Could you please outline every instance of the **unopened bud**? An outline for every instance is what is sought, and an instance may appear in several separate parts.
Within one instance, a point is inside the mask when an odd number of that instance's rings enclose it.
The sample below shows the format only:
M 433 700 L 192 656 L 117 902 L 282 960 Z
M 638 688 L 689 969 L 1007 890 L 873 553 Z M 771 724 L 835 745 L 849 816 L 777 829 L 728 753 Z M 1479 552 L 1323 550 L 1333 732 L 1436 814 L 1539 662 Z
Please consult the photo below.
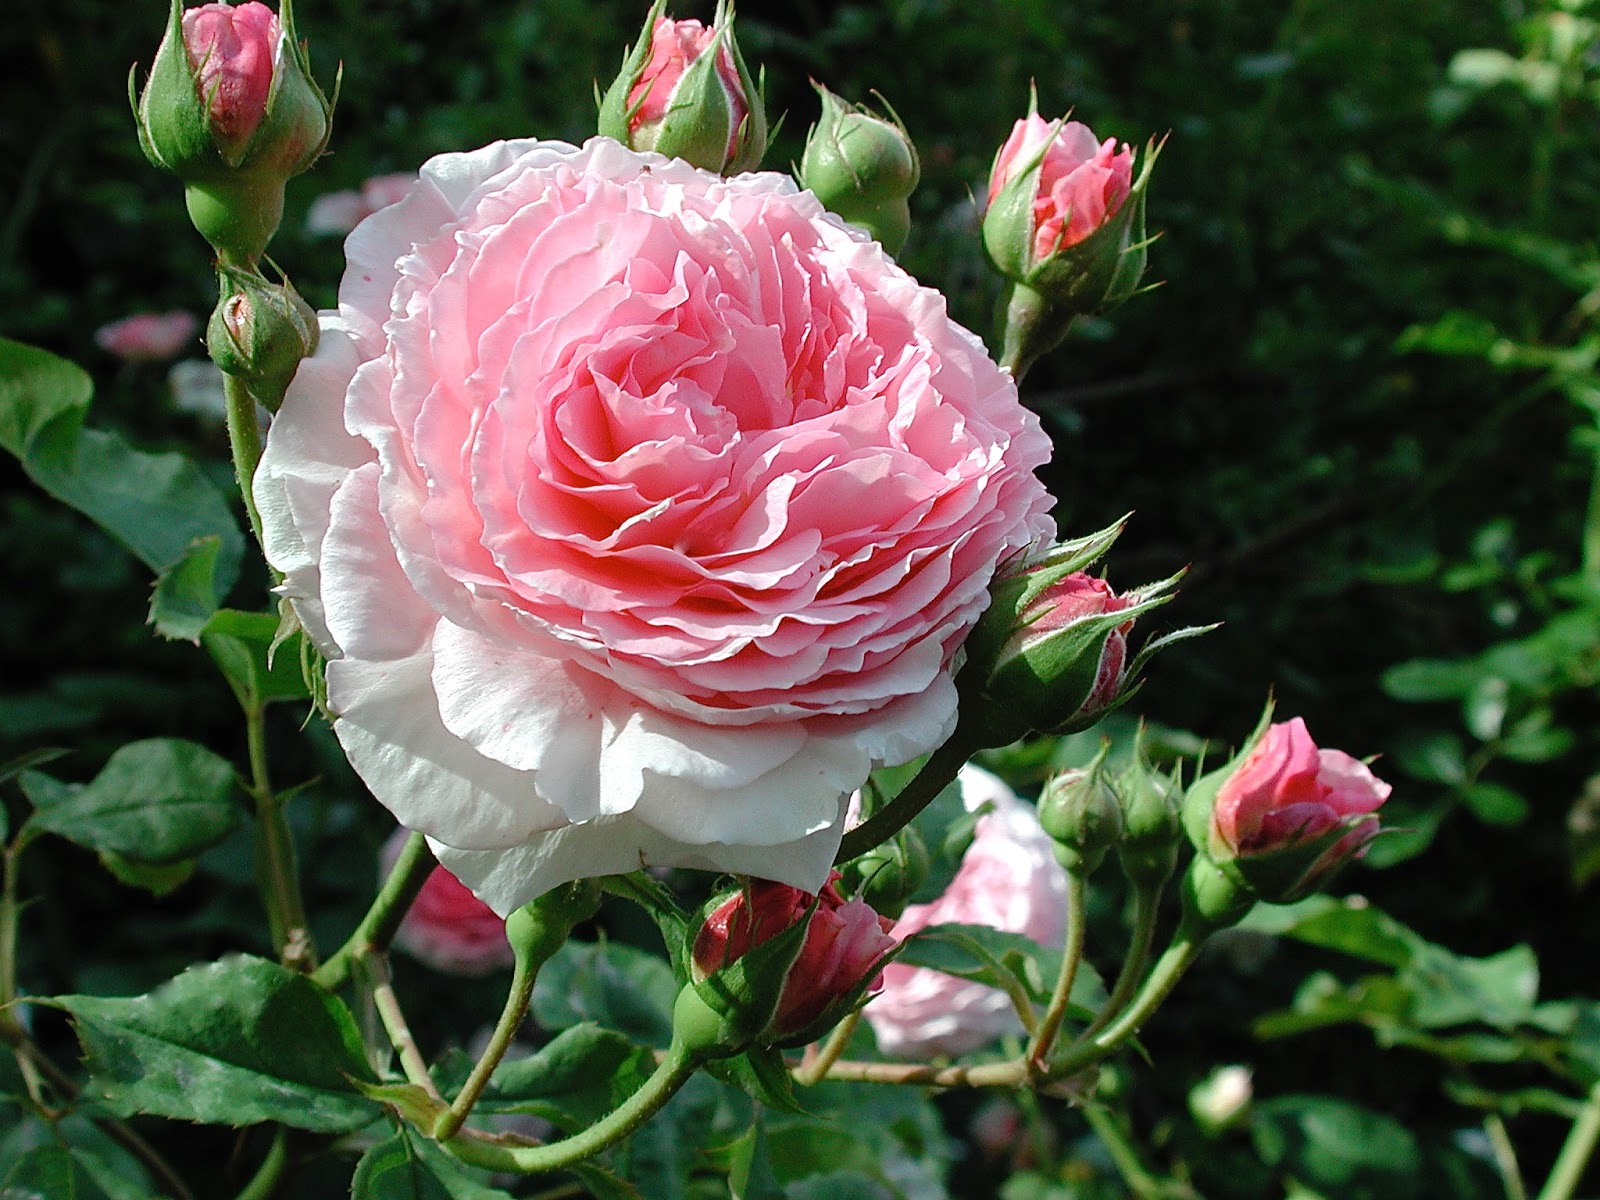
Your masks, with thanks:
M 269 410 L 275 412 L 301 360 L 315 351 L 320 334 L 316 314 L 291 286 L 273 284 L 252 272 L 224 270 L 223 279 L 232 289 L 218 302 L 207 327 L 207 345 L 213 359 L 224 372 L 242 378 L 256 400 Z
M 1104 766 L 1109 747 L 1105 745 L 1090 766 L 1061 772 L 1047 782 L 1039 800 L 1039 821 L 1056 845 L 1055 855 L 1064 868 L 1084 878 L 1098 868 L 1108 851 L 1118 844 L 1123 834 L 1122 806 L 1116 790 L 1107 777 Z
M 822 103 L 821 117 L 809 135 L 799 169 L 800 182 L 815 194 L 827 209 L 848 222 L 863 227 L 893 255 L 902 248 L 910 229 L 909 197 L 920 180 L 920 166 L 916 150 L 898 116 L 890 109 L 887 119 L 860 105 L 851 104 L 813 81 Z
M 1124 873 L 1135 886 L 1158 889 L 1175 871 L 1183 832 L 1178 812 L 1178 799 L 1182 793 L 1176 777 L 1161 774 L 1150 764 L 1143 751 L 1142 726 L 1131 763 L 1118 782 L 1118 791 L 1122 801 L 1125 832 L 1117 851 Z
M 910 901 L 927 880 L 930 872 L 930 856 L 922 836 L 912 826 L 907 826 L 886 842 L 844 865 L 844 885 L 880 915 L 891 920 L 898 919 Z

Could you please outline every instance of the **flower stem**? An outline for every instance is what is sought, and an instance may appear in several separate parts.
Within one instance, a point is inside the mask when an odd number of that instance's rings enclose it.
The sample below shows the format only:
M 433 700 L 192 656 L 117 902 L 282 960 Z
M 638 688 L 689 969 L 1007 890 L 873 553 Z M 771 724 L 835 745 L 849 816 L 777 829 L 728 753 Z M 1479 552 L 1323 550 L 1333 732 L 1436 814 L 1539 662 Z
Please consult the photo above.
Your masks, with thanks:
M 861 1010 L 857 1010 L 844 1018 L 828 1037 L 813 1060 L 795 1069 L 792 1074 L 796 1082 L 806 1086 L 813 1086 L 827 1076 L 830 1069 L 839 1059 L 860 1022 L 862 1015 Z
M 1507 1200 L 1527 1200 L 1526 1190 L 1514 1146 L 1511 1141 L 1504 1122 L 1497 1113 L 1489 1113 L 1484 1120 L 1484 1129 L 1490 1143 L 1497 1172 L 1500 1177 Z
M 287 1131 L 280 1126 L 276 1131 L 266 1156 L 254 1176 L 238 1194 L 235 1200 L 267 1200 L 276 1195 L 288 1163 L 288 1144 Z
M 1066 934 L 1061 970 L 1043 1016 L 1028 1045 L 1025 1057 L 1029 1063 L 1042 1066 L 1061 1028 L 1070 1004 L 1070 996 L 1083 955 L 1086 930 L 1086 881 L 1081 871 L 1068 871 L 1068 900 Z
M 226 405 L 226 420 L 236 477 L 251 527 L 258 544 L 263 544 L 261 518 L 253 495 L 252 482 L 262 454 L 262 439 L 256 415 L 256 402 L 243 381 L 236 376 L 224 374 L 223 382 Z
M 1579 1184 L 1600 1139 L 1600 1082 L 1592 1087 L 1584 1104 L 1572 1126 L 1537 1200 L 1570 1200 Z
M 1592 477 L 1583 530 L 1581 557 L 1583 579 L 1592 587 L 1600 587 L 1600 439 L 1597 439 Z
M 919 771 L 890 802 L 864 822 L 845 834 L 834 861 L 841 864 L 885 842 L 913 820 L 956 776 L 973 751 L 963 740 L 953 736 L 934 752 Z
M 315 950 L 310 937 L 301 891 L 293 839 L 285 815 L 283 799 L 274 793 L 269 776 L 265 740 L 265 707 L 257 702 L 245 707 L 248 752 L 251 774 L 251 792 L 256 804 L 258 831 L 256 858 L 258 881 L 268 913 L 272 939 L 284 965 L 307 972 L 315 965 Z
M 444 1147 L 463 1162 L 494 1171 L 536 1174 L 563 1169 L 595 1155 L 631 1134 L 655 1113 L 684 1085 L 698 1067 L 698 1058 L 675 1040 L 648 1080 L 619 1107 L 588 1128 L 568 1138 L 542 1146 L 508 1146 L 492 1144 L 461 1134 L 442 1141 Z
M 1065 339 L 1072 318 L 1063 315 L 1040 293 L 1024 284 L 1014 282 L 1010 287 L 1001 321 L 1002 352 L 999 361 L 1000 365 L 1008 370 L 1018 384 L 1037 360 Z
M 1107 1151 L 1132 1196 L 1142 1200 L 1161 1200 L 1169 1194 L 1169 1189 L 1143 1163 L 1131 1139 L 1115 1116 L 1104 1105 L 1088 1103 L 1081 1107 L 1084 1117 Z
M 493 1073 L 510 1045 L 527 1012 L 539 968 L 545 960 L 532 961 L 531 956 L 518 954 L 515 960 L 512 980 L 502 1013 L 482 1054 L 447 1111 L 441 1114 L 434 1126 L 433 1137 L 445 1141 L 457 1133 L 487 1086 Z
M 429 876 L 435 864 L 424 835 L 414 832 L 409 837 L 368 911 L 345 943 L 312 976 L 314 981 L 330 991 L 339 989 L 348 979 L 354 962 L 358 957 L 385 952 L 409 908 Z
M 381 953 L 368 949 L 355 960 L 367 974 L 373 1004 L 386 1033 L 399 1058 L 402 1070 L 408 1082 L 420 1088 L 428 1098 L 443 1107 L 444 1101 L 428 1071 L 427 1065 L 416 1043 L 390 979 L 386 960 Z
M 1091 1022 L 1079 1035 L 1074 1044 L 1085 1041 L 1105 1027 L 1130 1002 L 1139 981 L 1148 966 L 1158 917 L 1161 887 L 1135 887 L 1133 926 L 1129 947 L 1111 992 L 1105 1004 Z

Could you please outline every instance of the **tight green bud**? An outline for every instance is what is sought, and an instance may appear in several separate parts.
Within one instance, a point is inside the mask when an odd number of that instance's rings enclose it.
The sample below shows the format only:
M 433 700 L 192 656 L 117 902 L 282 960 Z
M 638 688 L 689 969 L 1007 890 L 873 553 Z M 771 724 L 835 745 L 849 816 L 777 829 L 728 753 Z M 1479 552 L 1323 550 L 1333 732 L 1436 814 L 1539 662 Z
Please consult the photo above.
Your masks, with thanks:
M 320 333 L 315 313 L 291 286 L 273 284 L 252 272 L 223 270 L 224 283 L 232 289 L 219 301 L 208 323 L 207 342 L 211 357 L 224 372 L 242 378 L 255 399 L 270 411 L 276 410 L 301 360 L 315 351 Z
M 1132 762 L 1118 781 L 1118 791 L 1122 800 L 1125 831 L 1118 853 L 1124 873 L 1137 887 L 1160 888 L 1175 870 L 1183 834 L 1177 803 L 1182 791 L 1175 776 L 1164 776 L 1153 768 L 1143 753 L 1142 740 L 1136 745 Z
M 1046 783 L 1039 802 L 1039 823 L 1056 844 L 1056 858 L 1068 871 L 1086 877 L 1098 868 L 1108 851 L 1118 844 L 1124 832 L 1121 802 L 1115 788 L 1106 776 L 1104 765 L 1109 748 L 1108 744 L 1088 767 L 1061 772 Z
M 810 132 L 799 170 L 800 182 L 818 197 L 829 211 L 866 230 L 892 254 L 902 249 L 911 225 L 908 199 L 920 180 L 920 162 L 906 129 L 891 108 L 887 119 L 860 105 L 852 105 L 813 80 L 822 103 L 822 116 Z
M 908 825 L 888 841 L 844 865 L 843 873 L 846 890 L 855 894 L 881 916 L 890 920 L 898 919 L 911 899 L 927 880 L 930 870 L 930 856 L 922 836 Z

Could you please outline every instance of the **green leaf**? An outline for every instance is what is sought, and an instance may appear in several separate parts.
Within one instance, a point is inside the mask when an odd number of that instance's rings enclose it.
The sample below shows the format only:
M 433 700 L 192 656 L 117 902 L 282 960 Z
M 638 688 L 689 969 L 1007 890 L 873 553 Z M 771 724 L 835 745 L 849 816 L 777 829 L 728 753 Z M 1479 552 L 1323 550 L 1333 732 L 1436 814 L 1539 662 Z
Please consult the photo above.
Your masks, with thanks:
M 786 1200 L 785 1190 L 774 1174 L 768 1161 L 764 1128 L 759 1115 L 748 1131 L 733 1142 L 729 1148 L 729 1184 L 730 1200 Z
M 301 644 L 304 636 L 298 630 L 277 645 L 281 618 L 275 613 L 252 613 L 222 608 L 211 617 L 200 634 L 200 642 L 222 671 L 243 708 L 248 712 L 273 701 L 302 701 L 310 698 L 301 667 Z
M 60 1146 L 43 1145 L 27 1152 L 0 1179 L 0 1200 L 77 1200 L 76 1174 L 69 1151 Z
M 115 878 L 126 885 L 139 888 L 157 897 L 165 896 L 189 880 L 196 869 L 198 859 L 188 858 L 169 864 L 153 865 L 138 863 L 109 851 L 102 851 L 99 855 L 100 862 Z
M 1255 1106 L 1250 1128 L 1261 1159 L 1284 1175 L 1338 1200 L 1405 1200 L 1419 1193 L 1421 1155 L 1416 1138 L 1402 1125 L 1385 1115 L 1330 1097 L 1290 1095 L 1269 1100 Z
M 1539 975 L 1535 954 L 1527 945 L 1518 945 L 1496 955 L 1483 958 L 1462 957 L 1426 943 L 1400 978 L 1412 989 L 1417 999 L 1410 1018 L 1422 1028 L 1438 1028 L 1478 1021 L 1502 1029 L 1510 1029 L 1530 1019 L 1537 995 Z
M 83 428 L 93 388 L 89 376 L 74 364 L 36 348 L 0 338 L 0 446 L 18 458 L 29 477 L 45 491 L 90 518 L 161 577 L 176 570 L 181 579 L 159 581 L 152 616 L 163 636 L 191 637 L 236 581 L 245 546 L 228 500 L 196 465 L 177 453 L 151 454 L 135 450 L 116 434 Z M 204 576 L 205 566 L 210 565 L 209 585 Z M 215 546 L 200 544 L 215 538 Z
M 1035 1000 L 1047 1000 L 1059 974 L 1061 958 L 1059 949 L 1044 947 L 1024 935 L 998 930 L 989 926 L 952 923 L 928 926 L 910 936 L 896 961 L 905 965 L 925 967 L 999 988 L 1017 983 Z M 1107 999 L 1102 981 L 1090 964 L 1081 962 L 1070 999 L 1078 1016 L 1090 1013 Z
M 382 1107 L 362 1095 L 353 1081 L 375 1083 L 354 1019 L 343 1003 L 298 974 L 259 958 L 237 956 L 192 968 L 143 997 L 63 996 L 49 1002 L 70 1012 L 93 1074 L 89 1090 L 118 1115 L 150 1113 L 182 1120 L 238 1126 L 273 1121 L 317 1132 L 347 1132 L 381 1115 Z
M 408 1129 L 403 1128 L 394 1135 L 369 1149 L 359 1162 L 351 1183 L 351 1200 L 509 1200 L 509 1194 L 484 1183 L 471 1171 L 430 1140 L 413 1136 Z
M 551 1121 L 568 1134 L 593 1124 L 635 1092 L 654 1071 L 654 1059 L 651 1052 L 618 1033 L 588 1022 L 568 1028 L 532 1056 L 500 1065 L 481 1106 L 486 1111 L 531 1113 Z
M 234 796 L 235 771 L 230 763 L 197 743 L 175 739 L 152 739 L 120 747 L 93 781 L 81 788 L 41 787 L 39 773 L 24 776 L 24 789 L 37 806 L 33 820 L 38 826 L 92 850 L 110 852 L 135 863 L 161 866 L 187 860 L 223 840 L 243 819 Z
M 1525 823 L 1530 813 L 1530 805 L 1526 798 L 1509 788 L 1493 782 L 1478 780 L 1459 790 L 1459 794 L 1465 803 L 1480 820 L 1487 824 L 1498 827 L 1516 827 Z
M 662 958 L 622 943 L 568 941 L 540 970 L 531 1004 L 535 1017 L 546 1029 L 559 1030 L 590 1021 L 617 1031 L 638 1042 L 660 1048 L 671 1040 L 671 1012 L 678 990 L 671 968 Z
M 803 1113 L 807 1111 L 796 1097 L 793 1079 L 780 1051 L 773 1048 L 759 1045 L 732 1057 L 707 1063 L 703 1069 L 728 1085 L 739 1089 L 770 1109 L 788 1113 Z
M 1382 674 L 1381 683 L 1382 690 L 1393 699 L 1416 703 L 1459 699 L 1469 693 L 1484 673 L 1482 666 L 1474 659 L 1458 660 L 1413 660 L 1392 666 Z

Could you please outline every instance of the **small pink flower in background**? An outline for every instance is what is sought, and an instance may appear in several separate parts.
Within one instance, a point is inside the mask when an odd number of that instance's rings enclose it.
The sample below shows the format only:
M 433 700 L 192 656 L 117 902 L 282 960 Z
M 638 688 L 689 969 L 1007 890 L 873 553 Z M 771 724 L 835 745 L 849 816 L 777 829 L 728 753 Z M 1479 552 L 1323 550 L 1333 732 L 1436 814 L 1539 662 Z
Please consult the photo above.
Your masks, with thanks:
M 804 920 L 815 899 L 817 906 L 811 915 L 802 947 L 787 977 L 767 1036 L 780 1039 L 807 1029 L 832 1005 L 854 992 L 871 976 L 880 960 L 899 944 L 890 931 L 893 924 L 861 900 L 844 901 L 835 885 L 839 872 L 834 872 L 818 897 L 768 880 L 751 880 L 748 889 L 733 894 L 710 914 L 694 940 L 691 959 L 699 979 L 743 957 L 749 951 Z M 867 982 L 869 990 L 878 986 L 881 980 Z
M 231 150 L 241 150 L 255 133 L 264 118 L 272 88 L 275 65 L 283 35 L 278 16 L 264 4 L 253 1 L 237 5 L 213 3 L 186 10 L 182 16 L 183 37 L 201 100 L 207 104 L 213 133 L 219 145 Z
M 1339 750 L 1317 748 L 1301 718 L 1272 725 L 1217 790 L 1212 815 L 1212 842 L 1218 862 L 1290 850 L 1312 841 L 1347 823 L 1351 827 L 1304 872 L 1299 888 L 1305 888 L 1346 860 L 1360 856 L 1381 828 L 1376 811 L 1390 795 L 1391 786 L 1377 778 L 1364 763 Z
M 1050 122 L 1034 113 L 1018 121 L 994 162 L 988 190 L 991 205 L 1005 186 L 1037 165 L 1039 170 L 1033 198 L 1032 251 L 1034 262 L 1043 261 L 1061 250 L 1081 242 L 1116 215 L 1131 191 L 1134 158 L 1131 149 L 1111 138 L 1100 142 L 1086 125 L 1078 122 Z
M 902 939 L 927 926 L 942 924 L 978 924 L 1026 935 L 1045 945 L 1058 945 L 1064 935 L 1067 903 L 1067 876 L 1053 855 L 1053 843 L 1040 826 L 1034 808 L 1020 800 L 996 775 L 969 765 L 960 772 L 963 801 L 969 812 L 989 804 L 959 869 L 943 896 L 930 904 L 909 906 L 894 928 L 894 936 Z M 1021 1026 L 1009 999 L 1001 990 L 926 968 L 891 963 L 885 968 L 883 989 L 865 1010 L 881 1050 L 888 1055 L 911 1058 L 968 1053 Z
M 370 215 L 399 201 L 419 181 L 416 172 L 402 172 L 371 177 L 357 189 L 328 192 L 314 200 L 307 213 L 305 224 L 307 232 L 317 235 L 347 234 Z
M 101 349 L 126 362 L 147 362 L 170 360 L 189 348 L 199 333 L 199 320 L 194 314 L 180 309 L 164 313 L 140 313 L 106 324 L 95 331 L 94 340 Z
M 514 958 L 505 936 L 505 922 L 444 867 L 435 866 L 396 933 L 394 945 L 437 971 L 467 977 L 483 976 L 509 967 Z M 401 827 L 390 836 L 379 857 L 383 875 L 388 874 L 411 832 Z
M 255 483 L 268 552 L 305 627 L 327 658 L 328 707 L 351 764 L 404 825 L 428 833 L 442 862 L 502 914 L 564 881 L 657 865 L 726 870 L 816 890 L 826 883 L 848 796 L 878 764 L 905 762 L 942 744 L 956 723 L 955 655 L 987 603 L 997 563 L 1053 536 L 1049 497 L 1033 473 L 1049 456 L 1049 441 L 976 337 L 950 320 L 945 304 L 783 175 L 753 172 L 728 179 L 599 137 L 582 146 L 512 141 L 432 160 L 404 199 L 369 218 L 345 245 L 351 260 L 315 355 L 302 363 L 272 426 Z
M 640 76 L 627 95 L 627 105 L 634 115 L 628 120 L 636 148 L 649 149 L 654 145 L 653 137 L 671 109 L 678 86 L 689 66 L 710 49 L 718 32 L 696 20 L 674 20 L 665 16 L 658 18 L 653 30 L 649 57 Z M 728 116 L 726 159 L 732 160 L 737 153 L 740 129 L 749 112 L 749 103 L 728 43 L 724 41 L 717 58 L 716 73 L 724 94 Z

